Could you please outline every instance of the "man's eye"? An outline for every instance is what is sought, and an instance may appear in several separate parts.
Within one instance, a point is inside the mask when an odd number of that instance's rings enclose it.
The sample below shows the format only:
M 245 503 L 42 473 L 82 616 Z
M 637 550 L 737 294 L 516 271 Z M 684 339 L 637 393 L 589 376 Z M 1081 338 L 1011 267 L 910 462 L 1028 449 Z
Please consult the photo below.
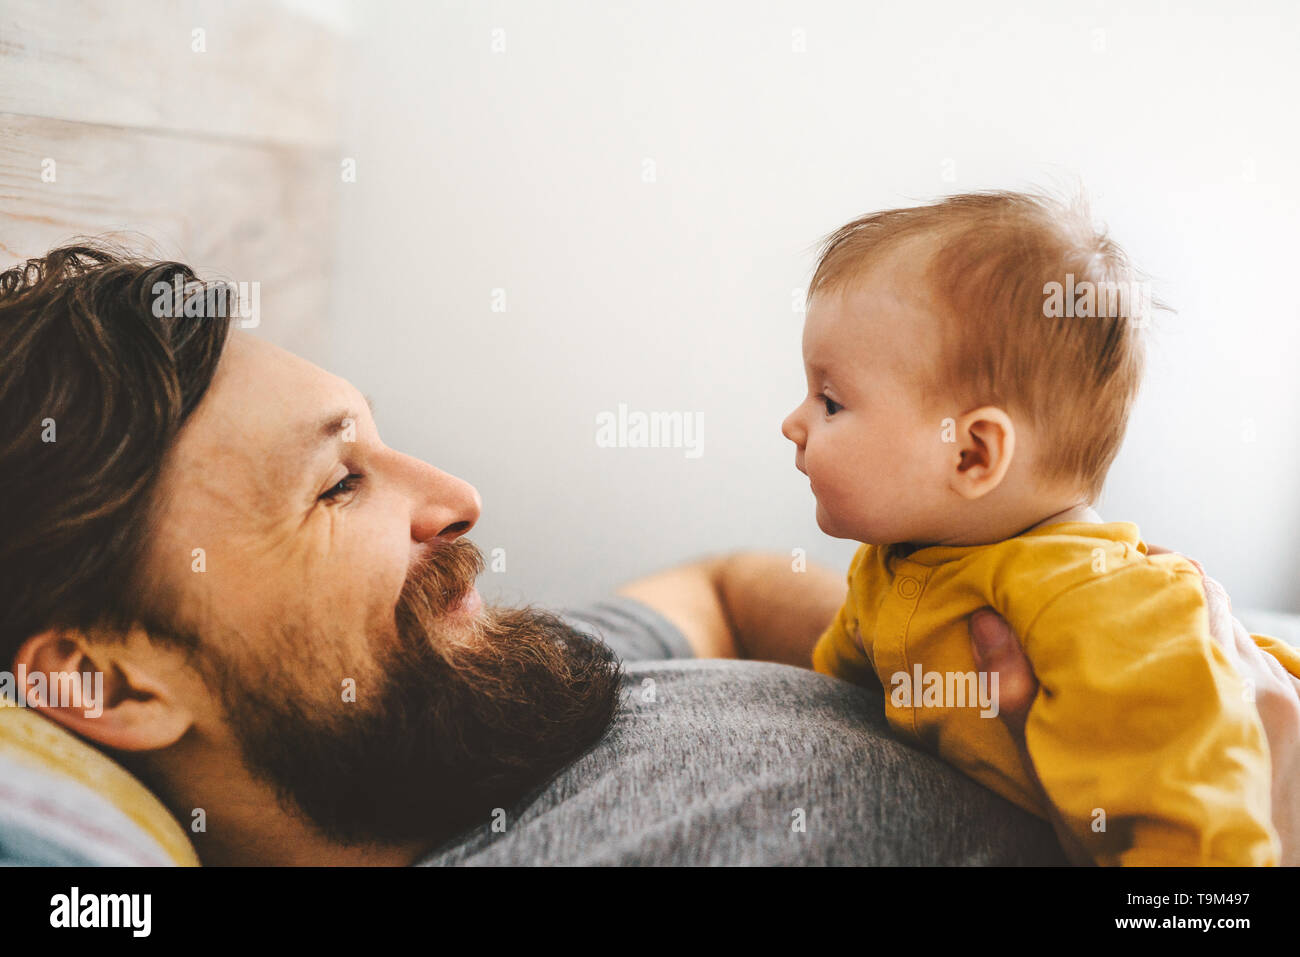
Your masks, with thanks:
M 353 492 L 359 487 L 363 476 L 354 472 L 338 482 L 319 497 L 324 501 L 333 501 Z
M 823 402 L 828 416 L 832 416 L 842 409 L 842 406 L 825 396 L 821 396 Z

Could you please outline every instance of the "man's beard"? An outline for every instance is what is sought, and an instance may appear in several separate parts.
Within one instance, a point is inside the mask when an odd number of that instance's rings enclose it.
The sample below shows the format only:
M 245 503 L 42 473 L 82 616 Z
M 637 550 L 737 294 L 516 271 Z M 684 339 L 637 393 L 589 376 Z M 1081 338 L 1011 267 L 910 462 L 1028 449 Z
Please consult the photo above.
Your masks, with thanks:
M 357 702 L 313 708 L 286 691 L 303 685 L 305 676 L 283 675 L 253 689 L 224 662 L 219 683 L 230 722 L 250 771 L 273 785 L 285 806 L 300 811 L 323 835 L 344 845 L 420 843 L 428 848 L 512 805 L 591 747 L 610 725 L 618 705 L 621 668 L 608 647 L 547 612 L 531 609 L 487 609 L 474 620 L 454 613 L 483 568 L 482 556 L 470 542 L 460 540 L 439 548 L 411 571 L 396 607 L 396 642 L 372 643 L 380 686 L 358 688 Z

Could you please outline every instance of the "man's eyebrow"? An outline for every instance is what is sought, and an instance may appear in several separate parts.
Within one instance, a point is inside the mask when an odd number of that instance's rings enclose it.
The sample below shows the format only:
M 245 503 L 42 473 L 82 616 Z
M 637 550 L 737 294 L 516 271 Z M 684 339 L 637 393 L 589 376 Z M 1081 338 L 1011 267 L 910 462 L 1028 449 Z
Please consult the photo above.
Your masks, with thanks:
M 356 410 L 348 408 L 333 411 L 323 418 L 312 433 L 312 438 L 309 444 L 313 446 L 318 445 L 336 436 L 350 425 L 355 426 L 357 417 Z M 367 395 L 365 399 L 372 416 L 374 411 L 374 404 L 372 399 Z

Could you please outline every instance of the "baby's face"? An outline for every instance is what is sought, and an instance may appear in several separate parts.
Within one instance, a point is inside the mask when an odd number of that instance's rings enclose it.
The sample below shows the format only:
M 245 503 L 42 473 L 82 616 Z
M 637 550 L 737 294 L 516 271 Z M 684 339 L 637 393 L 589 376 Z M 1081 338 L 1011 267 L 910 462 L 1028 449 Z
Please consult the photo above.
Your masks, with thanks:
M 941 441 L 942 415 L 921 405 L 917 376 L 937 347 L 937 321 L 926 304 L 919 278 L 901 257 L 889 257 L 843 290 L 817 294 L 810 302 L 803 334 L 803 352 L 808 388 L 806 399 L 784 420 L 782 431 L 797 446 L 796 467 L 807 475 L 817 503 L 818 526 L 829 535 L 875 544 L 921 541 L 941 530 L 948 500 L 944 493 L 945 462 L 951 449 Z

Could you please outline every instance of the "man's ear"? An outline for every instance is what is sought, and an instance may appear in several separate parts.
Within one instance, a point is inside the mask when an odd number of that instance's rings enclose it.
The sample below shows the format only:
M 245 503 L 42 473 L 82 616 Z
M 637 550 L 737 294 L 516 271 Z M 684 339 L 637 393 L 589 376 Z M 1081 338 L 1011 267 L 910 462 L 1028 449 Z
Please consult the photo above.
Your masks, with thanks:
M 150 643 L 146 634 L 138 628 L 119 641 L 90 640 L 82 631 L 53 628 L 28 638 L 20 647 L 13 662 L 15 676 L 22 667 L 26 673 L 26 688 L 17 688 L 19 695 L 26 694 L 27 703 L 55 722 L 100 745 L 122 751 L 144 751 L 162 749 L 178 741 L 194 723 L 194 715 L 183 703 L 170 677 L 176 672 L 165 664 L 164 652 Z
M 958 420 L 956 432 L 956 448 L 958 457 L 949 476 L 949 486 L 965 498 L 972 500 L 980 498 L 997 488 L 1004 478 L 1013 458 L 1015 449 L 1015 429 L 1011 418 L 1002 409 L 992 406 L 984 406 L 967 413 Z

